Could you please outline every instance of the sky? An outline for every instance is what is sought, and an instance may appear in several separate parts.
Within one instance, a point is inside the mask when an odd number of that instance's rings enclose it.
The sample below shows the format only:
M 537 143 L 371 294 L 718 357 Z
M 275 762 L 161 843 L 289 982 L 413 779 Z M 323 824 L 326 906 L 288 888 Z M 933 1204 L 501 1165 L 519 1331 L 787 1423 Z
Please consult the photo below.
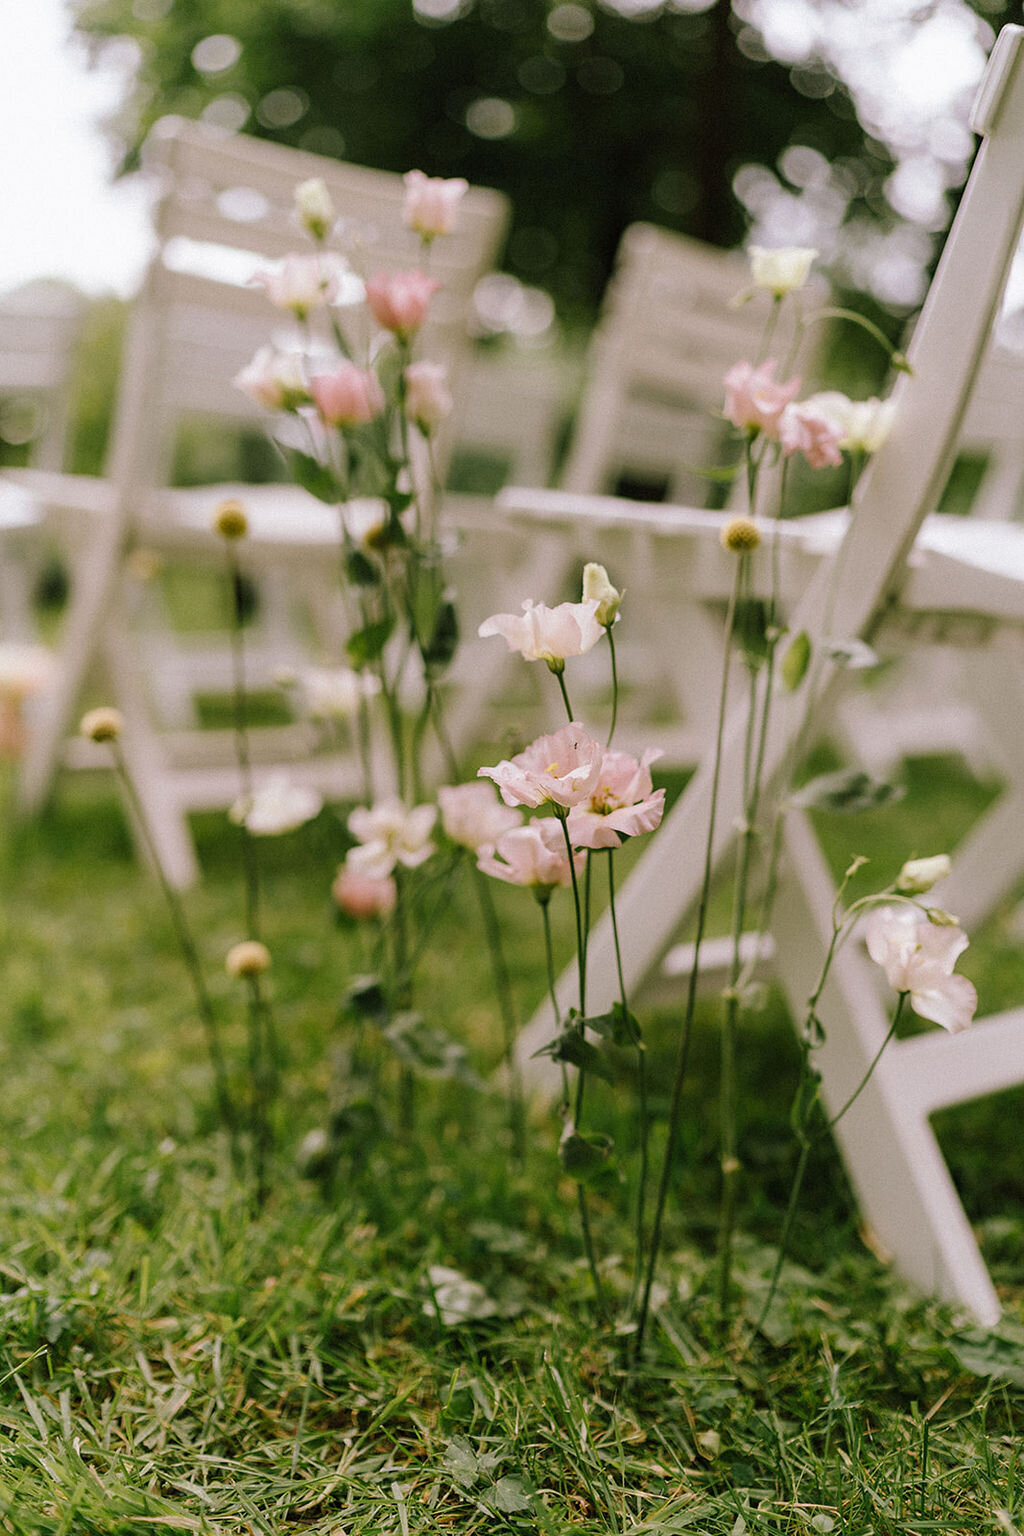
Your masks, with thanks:
M 39 277 L 68 278 L 89 293 L 115 292 L 127 296 L 137 287 L 150 246 L 147 194 L 141 185 L 111 186 L 112 155 L 96 124 L 118 101 L 120 76 L 114 69 L 89 70 L 82 49 L 69 43 L 70 25 L 63 0 L 0 0 L 5 45 L 0 51 L 0 192 L 3 200 L 3 237 L 0 241 L 0 293 Z

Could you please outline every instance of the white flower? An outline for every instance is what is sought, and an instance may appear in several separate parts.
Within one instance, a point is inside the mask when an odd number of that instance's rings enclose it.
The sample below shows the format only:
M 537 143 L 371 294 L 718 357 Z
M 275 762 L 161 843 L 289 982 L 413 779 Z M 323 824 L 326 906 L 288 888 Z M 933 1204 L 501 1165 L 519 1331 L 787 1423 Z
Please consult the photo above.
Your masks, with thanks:
M 315 239 L 323 239 L 335 222 L 336 214 L 330 195 L 322 178 L 316 177 L 305 181 L 296 187 L 295 196 L 296 211 L 301 223 Z
M 379 679 L 370 674 L 363 674 L 344 667 L 318 667 L 303 669 L 298 679 L 308 715 L 313 720 L 347 720 L 356 716 L 361 700 L 378 692 L 381 685 Z
M 881 400 L 875 397 L 855 402 L 839 391 L 824 391 L 810 397 L 804 403 L 805 407 L 814 409 L 832 424 L 837 435 L 839 447 L 845 451 L 869 454 L 877 451 L 888 435 L 894 419 L 895 405 L 892 400 Z
M 355 872 L 373 879 L 385 879 L 398 864 L 411 868 L 419 866 L 433 854 L 436 846 L 429 840 L 437 814 L 436 806 L 423 804 L 410 810 L 397 799 L 377 803 L 374 807 L 357 807 L 349 816 L 347 826 L 360 845 L 351 849 L 347 856 L 347 865 Z
M 502 835 L 521 824 L 522 813 L 501 803 L 489 785 L 476 781 L 454 786 L 445 786 L 438 789 L 437 794 L 444 832 L 454 842 L 476 852 L 486 845 L 494 845 Z
M 377 535 L 381 533 L 389 522 L 390 512 L 388 504 L 383 498 L 361 497 L 348 501 L 341 506 L 341 514 L 346 531 L 353 542 L 362 546 L 371 545 Z
M 233 379 L 233 384 L 263 408 L 270 410 L 295 410 L 298 406 L 310 402 L 310 393 L 300 358 L 295 354 L 281 353 L 268 345 L 259 349 L 251 361 Z
M 807 280 L 812 265 L 819 252 L 815 249 L 794 247 L 769 248 L 753 245 L 748 250 L 752 277 L 755 287 L 769 290 L 777 298 L 803 287 Z
M 425 434 L 429 434 L 447 418 L 453 407 L 453 400 L 448 384 L 447 368 L 444 364 L 422 360 L 411 364 L 405 370 L 405 409 L 407 416 L 417 424 Z
M 236 825 L 243 825 L 250 834 L 257 836 L 275 836 L 294 830 L 316 816 L 322 808 L 322 796 L 312 788 L 293 784 L 285 775 L 273 775 L 249 797 L 240 798 L 230 809 L 229 817 Z
M 412 170 L 403 177 L 406 190 L 403 214 L 404 223 L 427 240 L 451 232 L 455 224 L 458 206 L 468 189 L 468 182 L 462 178 L 446 178 L 429 177 L 419 170 Z
M 951 862 L 948 855 L 941 854 L 933 856 L 906 861 L 900 871 L 896 881 L 896 889 L 901 893 L 912 896 L 928 892 L 936 884 L 950 874 Z
M 969 943 L 965 933 L 957 926 L 932 924 L 911 906 L 885 906 L 874 910 L 866 923 L 866 941 L 869 954 L 884 970 L 891 986 L 901 993 L 909 993 L 911 1005 L 916 1013 L 957 1034 L 971 1024 L 977 1005 L 977 991 L 967 979 L 953 973 L 953 964 Z
M 551 668 L 558 667 L 565 658 L 584 654 L 596 644 L 604 632 L 596 616 L 599 603 L 594 600 L 577 604 L 565 603 L 553 608 L 527 600 L 523 602 L 524 616 L 501 614 L 490 616 L 478 628 L 480 638 L 498 634 L 505 638 L 511 650 L 518 651 L 528 660 L 545 660 Z
M 320 303 L 332 303 L 337 294 L 339 281 L 344 265 L 340 257 L 332 254 L 328 256 L 293 254 L 285 257 L 276 269 L 258 272 L 252 279 L 253 283 L 263 286 L 271 303 L 294 314 L 301 319 Z
M 55 675 L 56 667 L 53 653 L 43 646 L 28 643 L 7 642 L 0 644 L 0 698 L 23 699 L 31 696 L 46 688 Z
M 589 562 L 584 565 L 582 592 L 583 603 L 593 601 L 597 603 L 595 614 L 597 621 L 602 627 L 606 628 L 616 621 L 623 594 L 611 584 L 608 574 L 604 566 L 595 562 Z

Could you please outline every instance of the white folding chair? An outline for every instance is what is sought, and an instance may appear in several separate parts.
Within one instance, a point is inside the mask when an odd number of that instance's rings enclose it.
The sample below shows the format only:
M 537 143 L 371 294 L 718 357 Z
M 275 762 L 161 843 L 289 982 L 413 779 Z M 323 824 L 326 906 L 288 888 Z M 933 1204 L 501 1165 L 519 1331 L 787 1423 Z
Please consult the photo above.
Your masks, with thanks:
M 157 730 L 154 704 L 177 709 L 198 685 L 224 686 L 229 673 L 224 641 L 188 647 L 162 621 L 144 643 L 128 621 L 129 600 L 122 553 L 130 545 L 147 545 L 179 560 L 222 560 L 209 524 L 216 504 L 226 496 L 239 495 L 249 510 L 250 532 L 243 555 L 259 578 L 301 570 L 297 588 L 307 595 L 327 589 L 338 542 L 337 513 L 291 485 L 170 487 L 176 440 L 183 421 L 199 420 L 263 430 L 256 409 L 230 381 L 281 325 L 262 291 L 248 285 L 254 273 L 303 244 L 292 213 L 296 184 L 315 175 L 324 180 L 341 217 L 350 259 L 370 270 L 408 267 L 422 261 L 418 240 L 402 223 L 404 188 L 401 176 L 343 164 L 260 141 L 211 133 L 193 122 L 163 121 L 147 144 L 146 164 L 161 183 L 155 222 L 156 249 L 132 315 L 122 365 L 107 477 L 102 483 L 44 475 L 18 477 L 42 502 L 81 516 L 89 532 L 76 563 L 60 679 L 27 753 L 19 800 L 27 812 L 40 807 L 49 792 L 85 679 L 100 652 L 126 717 L 125 754 L 162 867 L 174 884 L 188 885 L 198 873 L 186 813 L 230 804 L 238 792 L 238 774 L 222 733 Z M 423 338 L 424 354 L 448 363 L 456 390 L 472 347 L 466 323 L 474 286 L 495 259 L 507 221 L 507 202 L 500 194 L 473 187 L 461 204 L 457 231 L 431 248 L 430 270 L 441 282 Z M 282 727 L 265 738 L 258 775 L 284 759 L 295 760 L 295 776 L 339 798 L 355 790 L 354 764 L 311 756 L 308 730 Z M 290 660 L 279 644 L 295 631 L 280 623 L 251 657 L 251 676 L 257 687 L 272 665 Z M 344 329 L 347 311 L 335 310 Z
M 1024 536 L 1019 528 L 928 516 L 942 493 L 1024 218 L 1024 27 L 1008 26 L 1000 34 L 974 107 L 973 126 L 984 139 L 910 348 L 914 374 L 898 381 L 896 425 L 859 484 L 852 515 L 782 527 L 782 590 L 792 630 L 806 629 L 817 652 L 827 635 L 872 640 L 891 623 L 917 625 L 936 614 L 1019 631 L 1024 622 Z M 935 1110 L 1024 1082 L 1024 1008 L 983 1020 L 956 1039 L 932 1032 L 892 1043 L 835 1132 L 866 1221 L 902 1273 L 917 1286 L 961 1304 L 987 1324 L 998 1317 L 999 1303 L 928 1118 Z M 698 898 L 712 789 L 712 762 L 707 755 L 620 893 L 618 913 L 626 982 L 631 996 L 654 974 Z M 677 508 L 673 525 L 664 510 L 510 492 L 503 498 L 507 515 L 540 525 L 586 519 L 626 536 L 631 522 L 653 528 L 679 579 L 680 601 L 721 599 L 731 579 L 730 559 L 717 545 L 715 520 Z M 880 973 L 856 945 L 841 950 L 819 1009 L 828 1041 L 816 1055 L 826 1110 L 834 1115 L 860 1084 L 885 1037 L 892 1000 L 880 985 Z M 827 943 L 834 887 L 807 821 L 794 812 L 788 822 L 783 880 L 772 924 L 776 968 L 796 1018 L 801 1018 Z M 734 839 L 742 804 L 743 710 L 727 718 L 713 856 L 719 868 Z M 596 1014 L 619 995 L 613 935 L 607 918 L 596 926 L 588 952 L 588 1004 Z M 764 760 L 769 781 L 779 779 L 799 730 L 807 678 L 788 708 L 776 710 Z M 544 1005 L 519 1043 L 523 1065 L 556 1028 L 552 1008 Z M 814 723 L 825 732 L 840 673 L 828 667 L 820 688 Z M 563 1010 L 576 1000 L 575 966 L 557 984 Z M 1019 879 L 1024 861 L 1016 850 L 1012 858 Z M 836 563 L 842 578 L 830 593 Z M 953 889 L 943 896 L 957 910 Z

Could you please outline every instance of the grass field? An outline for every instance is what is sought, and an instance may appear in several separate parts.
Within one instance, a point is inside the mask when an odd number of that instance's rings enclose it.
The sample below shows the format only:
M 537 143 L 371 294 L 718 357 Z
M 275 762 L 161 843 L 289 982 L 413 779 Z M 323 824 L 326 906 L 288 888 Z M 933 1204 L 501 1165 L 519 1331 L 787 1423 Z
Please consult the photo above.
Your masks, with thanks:
M 50 817 L 29 828 L 2 817 L 3 1135 L 0 1156 L 0 1530 L 19 1536 L 153 1531 L 284 1533 L 675 1533 L 1012 1534 L 1024 1521 L 1018 1442 L 1024 1418 L 1024 1185 L 1018 1092 L 943 1115 L 940 1131 L 1007 1311 L 993 1336 L 905 1290 L 865 1247 L 843 1170 L 830 1147 L 812 1167 L 780 1299 L 764 1333 L 751 1338 L 795 1158 L 787 1116 L 798 1053 L 776 996 L 745 1028 L 741 1057 L 745 1178 L 736 1317 L 722 1328 L 709 1284 L 716 1209 L 716 1009 L 709 1001 L 700 1020 L 654 1326 L 642 1364 L 631 1367 L 627 1340 L 594 1314 L 576 1226 L 574 1189 L 557 1173 L 555 1115 L 536 1110 L 522 1168 L 512 1158 L 501 1095 L 448 1083 L 418 1084 L 411 1123 L 383 1066 L 381 1113 L 354 1121 L 346 1158 L 327 1183 L 300 1176 L 295 1157 L 305 1134 L 324 1122 L 347 1040 L 337 1007 L 352 974 L 367 965 L 362 934 L 338 924 L 327 891 L 344 844 L 331 812 L 297 834 L 262 845 L 275 1009 L 286 1058 L 269 1201 L 258 1211 L 234 1178 L 215 1118 L 203 1041 L 157 885 L 136 867 L 113 787 L 103 779 L 66 782 Z M 989 795 L 951 763 L 914 763 L 900 806 L 821 826 L 835 864 L 865 852 L 883 880 L 909 855 L 951 846 Z M 484 1080 L 500 1057 L 499 1026 L 468 883 L 453 889 L 421 977 L 420 1004 L 463 1041 Z M 222 957 L 245 930 L 233 834 L 220 817 L 197 824 L 206 881 L 188 900 L 233 1062 L 244 1057 L 243 1014 Z M 989 1012 L 1021 997 L 1024 963 L 1010 905 L 974 941 L 963 962 Z M 522 892 L 496 890 L 524 1018 L 544 987 L 539 921 Z M 608 1289 L 625 1290 L 630 1236 L 624 1200 L 595 1201 L 595 1229 Z M 679 1008 L 642 1014 L 661 1116 Z M 629 1092 L 623 1078 L 592 1096 L 595 1119 L 629 1142 Z M 560 955 L 570 943 L 567 903 L 556 930 Z M 443 1284 L 441 1266 L 472 1282 Z

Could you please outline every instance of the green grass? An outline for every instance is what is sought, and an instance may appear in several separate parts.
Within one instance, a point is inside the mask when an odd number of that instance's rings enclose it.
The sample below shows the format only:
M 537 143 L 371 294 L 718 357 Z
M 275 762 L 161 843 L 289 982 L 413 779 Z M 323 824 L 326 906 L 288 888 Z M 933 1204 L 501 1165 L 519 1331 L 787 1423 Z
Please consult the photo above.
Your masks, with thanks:
M 105 780 L 67 780 L 49 817 L 24 829 L 2 817 L 0 1062 L 5 1123 L 0 1172 L 0 1531 L 19 1536 L 176 1531 L 334 1536 L 451 1532 L 695 1533 L 699 1536 L 1012 1532 L 1024 1522 L 1018 1447 L 1024 1417 L 1024 1266 L 1018 1092 L 942 1116 L 946 1147 L 1008 1312 L 999 1334 L 986 1339 L 940 1306 L 911 1296 L 864 1247 L 844 1172 L 830 1147 L 812 1167 L 779 1302 L 766 1335 L 747 1340 L 771 1265 L 794 1155 L 787 1118 L 797 1050 L 777 996 L 744 1026 L 742 1065 L 744 1189 L 736 1319 L 723 1333 L 714 1306 L 716 1005 L 702 1005 L 662 1272 L 663 1300 L 642 1367 L 630 1370 L 627 1340 L 595 1318 L 577 1236 L 573 1189 L 557 1175 L 555 1115 L 537 1110 L 524 1168 L 511 1162 L 501 1096 L 434 1082 L 418 1085 L 411 1131 L 389 1068 L 339 1026 L 337 1005 L 351 976 L 370 962 L 361 934 L 336 922 L 327 891 L 345 842 L 333 812 L 291 837 L 261 844 L 275 1009 L 286 1058 L 270 1199 L 259 1212 L 235 1182 L 213 1113 L 204 1046 L 158 889 L 136 866 L 116 798 Z M 990 794 L 952 763 L 911 763 L 901 804 L 859 818 L 821 818 L 832 863 L 866 852 L 882 880 L 909 854 L 951 845 Z M 418 999 L 428 1017 L 453 1031 L 486 1077 L 501 1048 L 469 882 L 447 893 L 436 943 L 423 963 Z M 244 932 L 235 836 L 221 817 L 196 822 L 206 881 L 187 898 L 233 1062 L 243 1060 L 244 1020 L 222 956 Z M 381 1114 L 357 1121 L 338 1176 L 324 1185 L 299 1176 L 294 1159 L 305 1133 L 324 1123 L 346 1050 L 381 1072 Z M 965 957 L 986 1009 L 1020 996 L 1022 963 L 1008 902 Z M 495 889 L 524 1017 L 542 991 L 539 915 L 521 892 Z M 629 1212 L 616 1189 L 593 1204 L 607 1287 L 620 1295 L 628 1284 Z M 481 1287 L 489 1315 L 477 1321 L 439 1321 L 427 1279 L 432 1266 L 452 1268 Z M 679 1009 L 641 1010 L 650 1045 L 656 1110 L 662 1118 Z M 593 1092 L 591 1112 L 629 1155 L 631 1086 L 625 1061 L 613 1086 Z M 570 949 L 568 903 L 556 915 L 559 959 Z

